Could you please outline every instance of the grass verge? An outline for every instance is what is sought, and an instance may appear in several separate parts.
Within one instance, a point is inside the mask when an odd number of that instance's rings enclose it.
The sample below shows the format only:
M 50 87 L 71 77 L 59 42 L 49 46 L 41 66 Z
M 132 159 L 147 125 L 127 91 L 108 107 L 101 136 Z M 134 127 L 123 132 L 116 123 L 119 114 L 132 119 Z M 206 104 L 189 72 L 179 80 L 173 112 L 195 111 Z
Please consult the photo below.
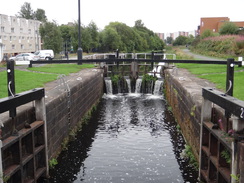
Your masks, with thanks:
M 45 83 L 55 80 L 56 80 L 58 75 L 56 74 L 49 74 L 37 73 L 29 72 L 25 71 L 15 70 L 15 87 L 16 93 L 18 93 L 29 90 L 39 87 L 43 87 Z M 0 79 L 1 77 L 0 84 L 0 98 L 6 97 L 8 96 L 7 87 L 7 73 L 5 70 L 4 72 L 0 72 Z
M 88 68 L 94 68 L 94 64 L 84 64 L 80 65 L 74 64 L 50 64 L 39 67 L 27 68 L 31 71 L 35 71 L 37 72 L 20 71 L 22 70 L 15 69 L 15 87 L 16 93 L 18 93 L 40 87 L 44 87 L 45 84 L 52 81 L 56 80 L 58 75 L 62 74 L 69 75 L 70 73 L 74 73 L 80 71 L 81 69 Z M 7 87 L 7 73 L 8 72 L 4 71 L 0 73 L 0 98 L 3 98 L 8 96 Z
M 84 64 L 80 65 L 74 64 L 46 64 L 48 65 L 44 65 L 41 67 L 36 67 L 28 68 L 28 70 L 33 71 L 49 73 L 62 74 L 63 74 L 67 75 L 71 73 L 75 73 L 81 70 L 81 69 L 90 68 L 94 68 L 94 65 L 92 64 Z
M 219 90 L 225 91 L 226 83 L 226 76 L 227 66 L 225 65 L 204 64 L 194 64 L 190 63 L 192 64 L 177 64 L 175 65 L 179 68 L 184 68 L 188 70 L 193 74 L 200 78 L 209 80 L 210 82 L 214 83 Z M 243 83 L 244 73 L 244 68 L 242 67 L 235 66 L 234 71 L 235 69 L 234 78 L 234 83 L 233 96 L 241 100 L 244 100 L 244 91 L 243 93 L 244 87 Z M 189 56 L 184 54 L 180 49 L 176 49 L 176 54 L 181 56 L 181 59 L 188 59 Z

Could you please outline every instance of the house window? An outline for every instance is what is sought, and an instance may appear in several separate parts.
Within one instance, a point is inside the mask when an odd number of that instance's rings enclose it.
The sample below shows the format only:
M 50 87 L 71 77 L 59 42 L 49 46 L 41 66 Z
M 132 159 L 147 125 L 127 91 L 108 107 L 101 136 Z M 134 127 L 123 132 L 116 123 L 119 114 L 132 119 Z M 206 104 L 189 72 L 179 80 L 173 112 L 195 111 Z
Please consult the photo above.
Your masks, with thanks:
M 7 36 L 4 36 L 4 40 L 7 40 Z
M 12 36 L 8 37 L 10 38 L 10 41 L 12 41 Z
M 32 49 L 32 44 L 29 44 L 29 48 Z
M 15 49 L 15 45 L 13 43 L 12 48 L 13 49 Z
M 31 29 L 28 29 L 28 33 L 31 34 Z
M 23 33 L 23 28 L 20 28 L 20 33 Z
M 26 37 L 22 36 L 22 40 L 26 39 L 24 38 Z
M 202 20 L 202 28 L 204 26 L 204 22 Z
M 1 32 L 4 32 L 5 31 L 3 26 L 1 26 Z
M 24 49 L 24 45 L 22 43 L 21 45 L 21 49 Z
M 11 33 L 14 33 L 14 28 L 11 28 Z

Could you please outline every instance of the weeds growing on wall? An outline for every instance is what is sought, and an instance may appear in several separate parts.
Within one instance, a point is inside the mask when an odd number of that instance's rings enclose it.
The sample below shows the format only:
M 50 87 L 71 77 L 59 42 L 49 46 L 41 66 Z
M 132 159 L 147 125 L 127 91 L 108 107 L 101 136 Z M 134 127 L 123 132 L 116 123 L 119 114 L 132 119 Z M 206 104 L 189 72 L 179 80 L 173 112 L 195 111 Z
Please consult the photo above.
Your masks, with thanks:
M 189 163 L 196 169 L 198 169 L 198 165 L 199 166 L 197 161 L 193 153 L 192 149 L 190 145 L 185 145 L 185 149 L 181 154 L 182 157 L 189 160 Z

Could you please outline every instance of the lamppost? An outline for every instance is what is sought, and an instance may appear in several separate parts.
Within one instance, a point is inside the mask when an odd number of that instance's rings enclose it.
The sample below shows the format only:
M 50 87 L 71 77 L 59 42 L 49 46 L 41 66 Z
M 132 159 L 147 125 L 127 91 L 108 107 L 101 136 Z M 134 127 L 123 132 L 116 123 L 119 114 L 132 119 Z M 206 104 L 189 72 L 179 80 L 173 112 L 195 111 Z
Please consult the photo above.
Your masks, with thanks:
M 79 29 L 81 29 L 80 14 L 80 0 L 78 0 L 78 48 L 77 52 L 78 58 L 78 63 L 81 64 L 82 64 L 81 59 L 82 61 L 82 55 L 81 40 L 81 30 Z

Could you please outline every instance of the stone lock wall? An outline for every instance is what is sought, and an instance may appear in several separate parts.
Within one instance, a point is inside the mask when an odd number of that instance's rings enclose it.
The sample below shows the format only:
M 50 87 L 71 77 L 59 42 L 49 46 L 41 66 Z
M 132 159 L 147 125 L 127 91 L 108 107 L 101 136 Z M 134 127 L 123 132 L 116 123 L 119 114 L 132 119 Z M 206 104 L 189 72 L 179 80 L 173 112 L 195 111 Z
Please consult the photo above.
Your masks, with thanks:
M 195 157 L 199 157 L 200 139 L 200 130 L 201 118 L 200 120 L 201 112 L 201 104 L 202 98 L 201 96 L 202 88 L 197 81 L 190 76 L 186 70 L 180 70 L 180 71 L 173 69 L 166 69 L 165 72 L 165 91 L 167 100 L 172 109 L 172 111 L 177 122 L 180 126 L 183 135 L 188 143 L 192 148 Z

